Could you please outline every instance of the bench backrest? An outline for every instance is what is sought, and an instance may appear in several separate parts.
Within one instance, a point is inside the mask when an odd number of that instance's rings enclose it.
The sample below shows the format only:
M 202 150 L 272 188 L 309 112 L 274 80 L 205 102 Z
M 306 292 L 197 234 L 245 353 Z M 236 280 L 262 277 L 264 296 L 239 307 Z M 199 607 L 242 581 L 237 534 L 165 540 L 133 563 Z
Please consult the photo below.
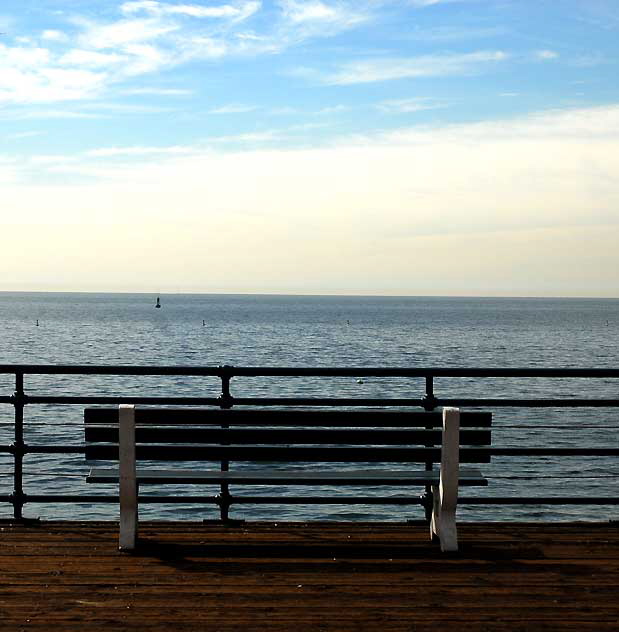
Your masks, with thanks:
M 195 409 L 137 408 L 136 413 L 136 459 L 168 461 L 316 462 L 441 463 L 442 412 L 376 410 L 349 410 Z M 86 461 L 118 460 L 118 408 L 87 408 L 84 412 L 86 448 Z M 488 412 L 460 412 L 460 463 L 487 463 L 490 459 L 483 446 L 490 446 L 492 415 Z

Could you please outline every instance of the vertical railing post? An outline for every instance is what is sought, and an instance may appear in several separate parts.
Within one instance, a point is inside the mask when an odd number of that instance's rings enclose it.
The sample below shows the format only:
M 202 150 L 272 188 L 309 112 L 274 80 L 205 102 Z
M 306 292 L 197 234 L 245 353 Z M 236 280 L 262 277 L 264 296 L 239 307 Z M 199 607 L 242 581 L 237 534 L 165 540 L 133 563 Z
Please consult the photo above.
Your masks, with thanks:
M 429 412 L 433 411 L 436 407 L 436 398 L 434 394 L 434 380 L 433 376 L 429 375 L 425 377 L 425 394 L 423 398 L 423 406 L 426 411 Z M 425 513 L 425 517 L 428 523 L 431 521 L 434 501 L 432 487 L 431 485 L 425 485 L 425 491 L 422 497 L 422 503 Z M 425 471 L 433 471 L 433 463 L 431 459 L 425 462 Z M 431 429 L 433 426 L 426 426 L 426 429 Z M 433 443 L 425 447 L 434 447 Z
M 14 441 L 12 446 L 12 452 L 14 460 L 14 487 L 12 495 L 12 501 L 15 520 L 23 520 L 23 515 L 24 496 L 23 487 L 23 458 L 25 453 L 24 434 L 24 407 L 26 402 L 26 398 L 24 388 L 24 376 L 23 372 L 16 372 L 15 377 L 15 391 L 12 399 L 14 407 Z
M 220 408 L 224 410 L 232 408 L 233 403 L 233 399 L 230 392 L 230 382 L 232 375 L 227 371 L 233 367 L 226 366 L 222 366 L 221 380 L 222 382 L 222 389 L 220 398 Z M 228 483 L 221 483 L 220 488 L 220 492 L 218 500 L 219 504 L 221 521 L 229 521 L 229 511 L 231 503 Z M 229 471 L 229 460 L 221 460 L 221 471 L 225 472 Z M 229 428 L 229 424 L 222 424 L 220 428 L 225 429 Z

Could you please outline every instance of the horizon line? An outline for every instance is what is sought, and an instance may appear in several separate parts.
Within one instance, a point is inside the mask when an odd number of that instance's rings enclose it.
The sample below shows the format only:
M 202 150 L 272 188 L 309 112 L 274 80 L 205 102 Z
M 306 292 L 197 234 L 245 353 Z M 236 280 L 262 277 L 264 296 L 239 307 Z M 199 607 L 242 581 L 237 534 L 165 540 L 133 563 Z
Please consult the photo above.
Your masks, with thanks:
M 0 289 L 0 295 L 13 294 L 60 294 L 115 295 L 186 296 L 261 296 L 332 298 L 413 298 L 428 299 L 432 298 L 443 299 L 529 299 L 533 300 L 564 299 L 587 300 L 619 300 L 619 295 L 608 295 L 604 296 L 590 295 L 560 295 L 486 294 L 391 294 L 335 293 L 287 292 L 258 292 L 206 291 L 154 291 L 104 290 L 100 291 L 84 290 L 6 290 Z

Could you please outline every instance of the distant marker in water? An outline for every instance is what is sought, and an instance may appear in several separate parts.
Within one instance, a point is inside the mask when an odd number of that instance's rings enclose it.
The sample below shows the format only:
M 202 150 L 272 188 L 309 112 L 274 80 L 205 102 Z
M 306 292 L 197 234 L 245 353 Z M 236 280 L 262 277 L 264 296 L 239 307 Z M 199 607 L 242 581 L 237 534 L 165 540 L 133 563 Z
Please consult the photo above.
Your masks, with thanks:
M 157 297 L 156 302 L 155 308 L 161 308 L 160 299 L 160 297 Z
M 203 327 L 204 326 L 206 325 L 205 320 L 202 321 L 202 322 Z
M 350 320 L 345 321 L 347 322 L 347 325 L 350 325 Z
M 39 321 L 37 318 L 36 323 L 37 328 L 39 325 Z
M 357 380 L 357 384 L 364 384 L 364 380 L 360 378 L 358 379 Z

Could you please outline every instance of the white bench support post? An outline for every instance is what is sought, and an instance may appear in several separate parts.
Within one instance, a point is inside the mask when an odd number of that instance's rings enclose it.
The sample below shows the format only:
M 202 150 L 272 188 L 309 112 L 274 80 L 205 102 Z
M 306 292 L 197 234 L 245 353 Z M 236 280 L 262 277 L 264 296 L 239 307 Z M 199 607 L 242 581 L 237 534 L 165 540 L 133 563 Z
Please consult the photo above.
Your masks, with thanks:
M 456 512 L 458 493 L 459 467 L 459 437 L 460 415 L 459 409 L 445 407 L 443 411 L 443 423 L 440 474 L 439 486 L 432 486 L 434 502 L 431 523 L 431 536 L 435 535 L 439 538 L 442 551 L 458 551 L 456 520 Z
M 120 510 L 120 526 L 119 547 L 120 551 L 131 551 L 135 549 L 137 537 L 138 515 L 138 491 L 136 473 L 135 419 L 135 407 L 131 405 L 119 405 L 119 488 Z

